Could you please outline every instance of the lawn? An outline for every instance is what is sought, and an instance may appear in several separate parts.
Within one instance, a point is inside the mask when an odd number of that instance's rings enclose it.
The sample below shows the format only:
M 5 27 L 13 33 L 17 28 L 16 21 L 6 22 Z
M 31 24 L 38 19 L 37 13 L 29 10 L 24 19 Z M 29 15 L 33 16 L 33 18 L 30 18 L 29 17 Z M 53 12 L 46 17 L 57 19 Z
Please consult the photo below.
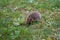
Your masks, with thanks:
M 0 40 L 60 40 L 60 0 L 0 0 Z M 24 24 L 26 20 L 27 16 L 27 14 L 31 11 L 39 11 L 41 13 L 41 17 L 40 22 L 36 23 L 36 22 L 29 25 L 26 25 Z

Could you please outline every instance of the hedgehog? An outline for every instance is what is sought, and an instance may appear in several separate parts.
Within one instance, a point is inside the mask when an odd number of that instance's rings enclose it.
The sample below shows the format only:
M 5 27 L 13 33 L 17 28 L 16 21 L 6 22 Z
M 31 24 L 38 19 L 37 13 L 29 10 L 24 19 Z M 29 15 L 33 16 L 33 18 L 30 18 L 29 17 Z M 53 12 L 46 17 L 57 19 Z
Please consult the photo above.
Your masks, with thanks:
M 29 13 L 26 19 L 26 24 L 30 24 L 34 21 L 39 22 L 41 18 L 41 16 L 40 12 L 36 11 L 33 11 L 29 12 Z

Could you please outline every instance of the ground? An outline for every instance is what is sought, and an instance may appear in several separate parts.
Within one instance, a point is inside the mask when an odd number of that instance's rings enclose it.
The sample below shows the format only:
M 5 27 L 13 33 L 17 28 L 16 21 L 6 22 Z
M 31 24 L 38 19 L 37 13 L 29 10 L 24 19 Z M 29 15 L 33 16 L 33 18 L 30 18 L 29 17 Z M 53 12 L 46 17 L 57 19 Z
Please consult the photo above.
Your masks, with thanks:
M 60 38 L 60 0 L 0 0 L 0 40 L 59 40 Z M 25 20 L 27 16 L 28 12 L 30 12 L 31 11 L 39 11 L 41 13 L 41 17 L 40 22 L 36 23 L 36 22 L 32 24 L 28 25 L 23 24 L 25 23 Z

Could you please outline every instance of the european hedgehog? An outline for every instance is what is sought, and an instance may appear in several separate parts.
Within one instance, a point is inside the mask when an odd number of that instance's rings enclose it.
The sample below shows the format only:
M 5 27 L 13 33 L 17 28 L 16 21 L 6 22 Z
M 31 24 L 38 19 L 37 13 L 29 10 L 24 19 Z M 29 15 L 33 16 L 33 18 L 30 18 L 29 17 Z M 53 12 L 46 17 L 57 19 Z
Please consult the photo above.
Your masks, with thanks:
M 28 24 L 32 23 L 32 21 L 40 21 L 41 15 L 38 11 L 33 11 L 29 13 L 27 17 L 26 22 Z

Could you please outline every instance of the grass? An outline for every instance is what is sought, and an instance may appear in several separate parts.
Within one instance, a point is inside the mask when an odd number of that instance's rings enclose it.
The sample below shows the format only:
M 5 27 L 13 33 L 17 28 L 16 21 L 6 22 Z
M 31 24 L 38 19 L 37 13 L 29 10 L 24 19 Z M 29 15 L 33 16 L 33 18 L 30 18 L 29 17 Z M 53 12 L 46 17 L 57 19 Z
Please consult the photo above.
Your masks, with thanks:
M 60 0 L 0 0 L 0 40 L 59 40 L 60 38 Z M 36 10 L 40 12 L 41 14 L 41 18 L 40 22 L 36 23 L 36 22 L 30 25 L 24 25 L 26 17 L 28 13 L 29 12 L 34 10 Z M 20 25 L 21 24 L 23 25 Z

